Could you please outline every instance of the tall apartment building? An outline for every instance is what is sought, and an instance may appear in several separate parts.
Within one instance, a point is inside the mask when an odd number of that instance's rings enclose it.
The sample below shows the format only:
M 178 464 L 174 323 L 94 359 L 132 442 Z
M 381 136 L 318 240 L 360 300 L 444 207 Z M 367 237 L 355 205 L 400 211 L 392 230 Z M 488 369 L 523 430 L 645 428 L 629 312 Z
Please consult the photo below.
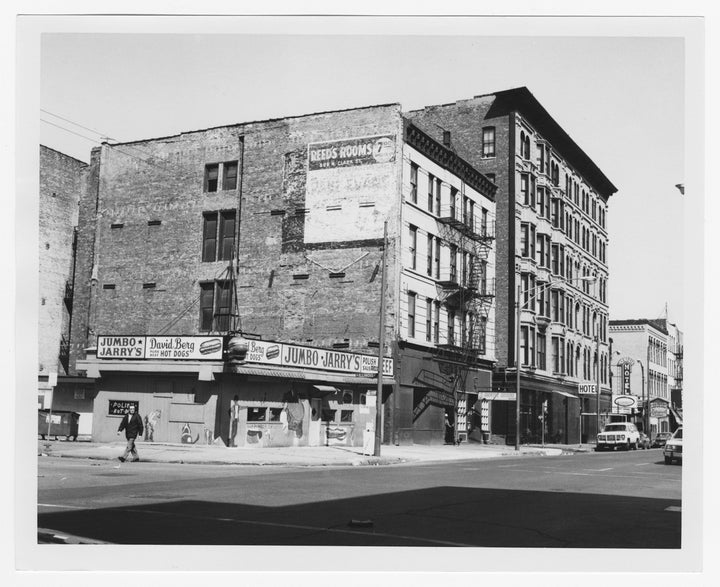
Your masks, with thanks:
M 470 410 L 482 390 L 490 389 L 494 359 L 494 184 L 458 154 L 408 121 L 396 104 L 224 126 L 121 144 L 106 144 L 93 151 L 80 211 L 71 368 L 95 381 L 93 439 L 101 441 L 114 438 L 120 416 L 131 402 L 146 420 L 146 441 L 215 442 L 252 446 L 342 444 L 361 445 L 374 423 L 374 406 L 381 403 L 384 442 L 443 442 L 446 413 L 466 435 L 472 432 Z M 378 356 L 382 354 L 382 398 L 376 399 Z M 381 298 L 386 301 L 384 345 L 380 350 Z M 229 360 L 237 346 L 247 352 L 241 361 Z M 488 430 L 487 420 L 478 422 L 477 430 Z M 382 292 L 384 252 L 386 287 Z
M 492 392 L 481 396 L 491 400 L 492 433 L 508 442 L 514 439 L 517 426 L 514 399 L 517 379 L 515 333 L 520 331 L 520 434 L 528 440 L 539 440 L 545 427 L 545 437 L 564 443 L 594 438 L 598 419 L 601 425 L 610 408 L 607 282 L 610 274 L 607 262 L 608 232 L 608 199 L 617 189 L 590 158 L 559 125 L 524 86 L 407 113 L 408 118 L 440 142 L 443 133 L 451 136 L 450 148 L 496 183 L 496 225 L 497 243 L 495 329 L 497 362 Z M 521 307 L 520 329 L 516 321 L 518 290 Z M 601 396 L 594 392 L 599 368 Z
M 682 385 L 682 332 L 673 324 L 664 319 L 625 319 L 610 321 L 610 334 L 612 339 L 615 358 L 613 362 L 613 388 L 615 393 L 635 396 L 637 401 L 637 409 L 633 412 L 638 425 L 652 437 L 658 432 L 674 430 L 677 426 L 682 424 L 682 404 L 677 404 L 678 390 Z
M 78 209 L 87 168 L 86 163 L 40 144 L 39 159 L 39 262 L 38 363 L 38 408 L 64 409 L 71 406 L 81 413 L 79 428 L 80 434 L 89 434 L 90 419 L 88 406 L 91 398 L 84 399 L 83 381 L 75 381 L 70 375 L 70 331 L 72 327 L 74 302 L 73 297 L 73 285 L 75 266 L 76 229 L 78 222 Z

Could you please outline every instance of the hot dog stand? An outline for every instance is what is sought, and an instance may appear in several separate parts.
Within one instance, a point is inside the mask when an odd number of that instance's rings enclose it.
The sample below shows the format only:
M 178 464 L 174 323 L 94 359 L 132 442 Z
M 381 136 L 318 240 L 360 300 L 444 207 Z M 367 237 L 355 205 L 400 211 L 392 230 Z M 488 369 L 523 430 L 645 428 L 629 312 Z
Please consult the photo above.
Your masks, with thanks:
M 251 447 L 336 445 L 362 446 L 364 430 L 375 418 L 374 390 L 377 382 L 377 356 L 272 341 L 250 340 L 240 360 L 234 352 L 238 340 L 225 336 L 113 336 L 97 336 L 97 347 L 87 350 L 87 359 L 78 362 L 78 368 L 85 370 L 88 377 L 96 378 L 96 394 L 93 407 L 93 441 L 114 441 L 124 406 L 134 403 L 145 424 L 144 442 L 218 444 Z M 389 390 L 393 383 L 393 359 L 383 358 L 383 383 Z M 231 405 L 237 395 L 238 407 L 231 411 Z

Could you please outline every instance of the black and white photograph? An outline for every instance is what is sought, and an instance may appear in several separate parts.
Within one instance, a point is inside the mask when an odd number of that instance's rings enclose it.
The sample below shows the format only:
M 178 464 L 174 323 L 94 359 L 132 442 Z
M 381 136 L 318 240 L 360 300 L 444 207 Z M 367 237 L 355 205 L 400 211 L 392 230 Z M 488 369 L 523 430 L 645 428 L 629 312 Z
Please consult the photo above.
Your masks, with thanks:
M 310 14 L 242 14 L 34 13 L 17 14 L 14 214 L 15 474 L 15 571 L 246 572 L 271 583 L 273 572 L 435 573 L 481 581 L 495 574 L 551 573 L 652 574 L 654 584 L 677 584 L 677 573 L 702 573 L 715 564 L 707 556 L 703 458 L 715 450 L 703 384 L 705 314 L 705 195 L 705 23 L 702 15 L 442 14 L 335 14 L 328 10 Z

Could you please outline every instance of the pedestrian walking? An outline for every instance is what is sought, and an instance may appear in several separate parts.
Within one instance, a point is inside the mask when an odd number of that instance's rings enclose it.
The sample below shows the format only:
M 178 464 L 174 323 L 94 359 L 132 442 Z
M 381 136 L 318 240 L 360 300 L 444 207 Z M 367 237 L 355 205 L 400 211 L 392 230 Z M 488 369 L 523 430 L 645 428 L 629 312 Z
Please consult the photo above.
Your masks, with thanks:
M 236 438 L 238 430 L 238 426 L 240 418 L 241 408 L 238 395 L 235 395 L 232 402 L 229 410 L 230 420 L 229 445 L 231 447 L 236 447 Z
M 123 418 L 118 429 L 118 436 L 124 429 L 127 441 L 127 445 L 124 454 L 118 458 L 121 462 L 125 462 L 131 454 L 132 456 L 131 462 L 140 460 L 135 446 L 135 441 L 137 437 L 143 433 L 143 425 L 142 418 L 135 411 L 135 406 L 131 404 L 128 411 Z

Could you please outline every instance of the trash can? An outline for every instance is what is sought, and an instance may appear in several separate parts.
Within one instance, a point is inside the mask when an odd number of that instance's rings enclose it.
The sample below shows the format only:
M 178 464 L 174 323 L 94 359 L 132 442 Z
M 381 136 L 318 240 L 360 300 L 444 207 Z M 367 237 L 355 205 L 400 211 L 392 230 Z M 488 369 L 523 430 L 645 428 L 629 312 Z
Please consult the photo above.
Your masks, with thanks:
M 51 411 L 46 409 L 38 410 L 38 434 L 43 440 L 47 437 L 52 436 L 56 438 L 63 436 L 68 440 L 77 441 L 79 420 L 80 414 L 70 411 Z
M 484 431 L 482 433 L 482 438 L 483 444 L 489 444 L 490 438 L 490 432 Z

